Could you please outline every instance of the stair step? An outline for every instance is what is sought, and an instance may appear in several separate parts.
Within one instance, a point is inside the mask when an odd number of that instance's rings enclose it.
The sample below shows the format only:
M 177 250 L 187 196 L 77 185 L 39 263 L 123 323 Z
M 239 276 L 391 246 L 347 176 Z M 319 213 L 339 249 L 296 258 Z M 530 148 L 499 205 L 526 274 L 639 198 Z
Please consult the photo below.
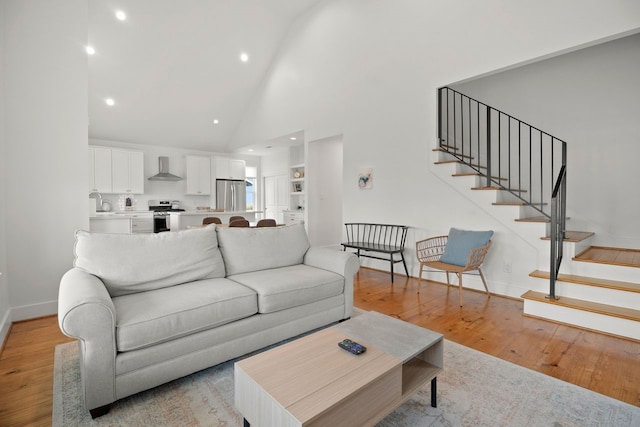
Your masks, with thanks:
M 582 241 L 596 234 L 592 232 L 570 231 L 566 231 L 564 241 L 570 242 L 574 242 L 574 243 Z M 546 236 L 541 238 L 543 240 L 550 240 L 550 236 Z
M 463 163 L 458 160 L 455 159 L 451 160 L 445 160 L 434 162 L 435 165 L 445 164 L 456 163 Z
M 640 283 L 627 282 L 604 279 L 568 274 L 559 274 L 556 280 L 566 282 L 612 289 L 630 292 L 640 293 Z M 529 276 L 548 280 L 550 277 L 550 273 L 540 270 L 534 270 Z
M 640 322 L 640 310 L 614 306 L 571 298 L 565 297 L 561 297 L 557 300 L 549 300 L 544 293 L 529 290 L 521 296 L 521 298 L 565 307 L 620 318 Z
M 441 148 L 436 148 L 431 151 L 437 152 L 441 152 L 450 154 L 454 156 L 457 156 L 468 159 L 472 160 L 475 158 L 472 156 L 459 153 L 452 153 L 449 151 L 457 151 L 458 149 L 454 147 L 447 147 L 447 151 Z
M 447 151 L 442 149 L 445 148 L 448 150 L 458 151 L 459 149 L 458 147 L 452 146 L 445 144 L 440 145 L 442 146 L 433 149 L 432 151 Z
M 470 189 L 473 190 L 501 190 L 502 188 L 503 187 L 496 186 L 492 186 L 486 187 L 487 186 L 483 187 L 474 187 Z
M 514 220 L 517 222 L 522 222 L 541 223 L 549 223 L 550 219 L 546 217 L 542 216 L 543 217 L 538 217 L 520 218 Z
M 487 176 L 476 172 L 470 172 L 468 173 L 460 173 L 452 174 L 453 177 L 472 176 L 479 176 L 485 178 Z M 492 176 L 492 179 L 503 181 L 507 181 L 509 179 L 495 176 Z
M 591 246 L 573 258 L 576 261 L 615 265 L 640 268 L 640 249 L 632 249 L 616 248 L 596 246 Z
M 521 201 L 505 201 L 501 202 L 496 202 L 492 203 L 492 205 L 497 206 L 543 206 L 547 205 L 547 203 L 537 202 L 533 202 L 529 203 Z

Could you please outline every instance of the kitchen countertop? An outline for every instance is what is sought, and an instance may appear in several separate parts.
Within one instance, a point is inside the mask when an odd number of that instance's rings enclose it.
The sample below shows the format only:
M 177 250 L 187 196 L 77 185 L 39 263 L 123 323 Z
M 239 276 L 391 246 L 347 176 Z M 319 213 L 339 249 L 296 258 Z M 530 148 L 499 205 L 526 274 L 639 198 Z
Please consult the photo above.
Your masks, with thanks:
M 204 215 L 208 216 L 223 215 L 234 215 L 251 214 L 262 213 L 263 211 L 250 210 L 244 211 L 227 211 L 219 212 L 215 211 L 195 210 L 189 210 L 191 211 L 177 212 L 168 212 L 173 215 L 185 216 Z
M 152 214 L 153 212 L 147 210 L 145 211 L 118 211 L 100 212 L 96 212 L 94 216 L 90 216 L 90 220 L 122 219 L 129 219 L 134 216 L 144 214 Z

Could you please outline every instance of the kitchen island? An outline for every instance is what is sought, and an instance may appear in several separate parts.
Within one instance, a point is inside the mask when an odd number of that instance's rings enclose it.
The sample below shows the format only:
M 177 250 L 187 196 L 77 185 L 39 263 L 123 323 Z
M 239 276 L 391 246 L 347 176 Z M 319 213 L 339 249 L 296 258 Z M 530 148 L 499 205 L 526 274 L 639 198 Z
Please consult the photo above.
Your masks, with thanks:
M 153 233 L 153 213 L 148 211 L 117 211 L 115 212 L 99 212 L 90 216 L 90 231 L 100 233 L 121 233 L 125 234 L 138 233 Z
M 198 210 L 194 211 L 174 212 L 170 212 L 169 226 L 171 231 L 176 231 L 186 229 L 190 226 L 201 225 L 204 218 L 214 216 L 220 218 L 223 223 L 228 223 L 231 216 L 242 216 L 250 222 L 256 222 L 256 215 L 261 213 L 264 211 L 229 211 L 221 212 Z

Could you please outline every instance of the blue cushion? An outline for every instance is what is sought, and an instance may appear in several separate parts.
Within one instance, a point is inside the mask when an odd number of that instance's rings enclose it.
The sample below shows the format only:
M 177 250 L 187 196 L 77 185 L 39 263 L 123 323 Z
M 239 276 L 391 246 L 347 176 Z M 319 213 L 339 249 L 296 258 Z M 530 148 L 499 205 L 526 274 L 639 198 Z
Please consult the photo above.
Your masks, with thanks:
M 441 262 L 461 266 L 466 266 L 468 255 L 471 249 L 483 246 L 490 240 L 494 233 L 492 230 L 486 231 L 474 231 L 451 228 L 448 237 L 447 243 L 440 259 Z

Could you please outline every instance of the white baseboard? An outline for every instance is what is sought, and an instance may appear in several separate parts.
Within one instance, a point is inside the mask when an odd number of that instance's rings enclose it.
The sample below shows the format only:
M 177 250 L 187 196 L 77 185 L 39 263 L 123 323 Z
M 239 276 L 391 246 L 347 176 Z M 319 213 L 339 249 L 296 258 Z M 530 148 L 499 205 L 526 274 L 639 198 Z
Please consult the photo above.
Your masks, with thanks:
M 12 310 L 13 309 L 9 308 L 0 322 L 0 349 L 3 348 L 6 339 L 12 323 Z
M 57 314 L 58 304 L 57 300 L 36 304 L 26 306 L 14 307 L 12 309 L 12 322 L 18 321 L 25 320 Z

